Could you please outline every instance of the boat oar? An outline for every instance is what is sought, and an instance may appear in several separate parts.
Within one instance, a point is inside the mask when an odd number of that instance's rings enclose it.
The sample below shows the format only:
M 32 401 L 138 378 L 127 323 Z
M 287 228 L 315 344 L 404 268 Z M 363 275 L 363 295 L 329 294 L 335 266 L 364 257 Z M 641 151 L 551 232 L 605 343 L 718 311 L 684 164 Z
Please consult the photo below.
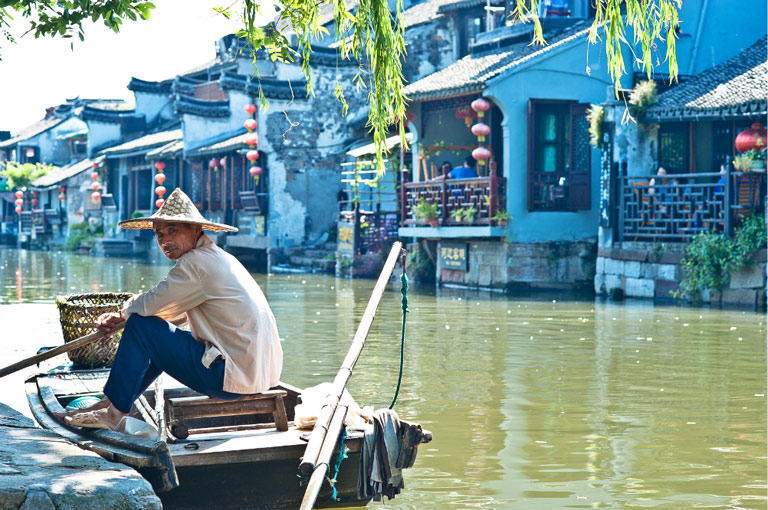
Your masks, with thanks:
M 18 362 L 1 369 L 0 370 L 0 378 L 10 374 L 56 356 L 84 346 L 91 343 L 118 332 L 124 328 L 125 323 L 124 321 L 117 324 L 110 333 L 97 331 L 57 347 Z
M 344 417 L 338 418 L 337 408 L 343 392 L 363 348 L 379 304 L 402 248 L 401 242 L 395 242 L 390 252 L 375 286 L 357 330 L 355 336 L 342 365 L 336 376 L 310 436 L 299 470 L 305 476 L 312 474 L 301 509 L 311 509 L 317 496 L 317 491 L 312 491 L 315 497 L 311 497 L 310 488 L 322 482 L 328 464 L 321 466 L 318 460 L 326 442 L 331 444 L 324 449 L 333 448 L 338 439 Z

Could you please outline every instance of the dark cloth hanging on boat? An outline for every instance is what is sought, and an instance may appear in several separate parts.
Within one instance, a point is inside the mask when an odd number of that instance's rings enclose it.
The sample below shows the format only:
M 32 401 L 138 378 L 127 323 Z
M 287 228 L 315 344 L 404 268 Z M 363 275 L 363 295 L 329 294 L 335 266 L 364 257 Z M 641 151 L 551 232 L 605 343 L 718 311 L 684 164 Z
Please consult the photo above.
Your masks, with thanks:
M 371 498 L 375 501 L 381 501 L 382 496 L 392 499 L 399 494 L 404 486 L 402 470 L 414 466 L 418 445 L 427 441 L 421 425 L 400 420 L 395 411 L 388 409 L 378 409 L 373 416 L 373 423 L 366 428 L 362 447 L 358 486 L 358 497 L 363 498 Z

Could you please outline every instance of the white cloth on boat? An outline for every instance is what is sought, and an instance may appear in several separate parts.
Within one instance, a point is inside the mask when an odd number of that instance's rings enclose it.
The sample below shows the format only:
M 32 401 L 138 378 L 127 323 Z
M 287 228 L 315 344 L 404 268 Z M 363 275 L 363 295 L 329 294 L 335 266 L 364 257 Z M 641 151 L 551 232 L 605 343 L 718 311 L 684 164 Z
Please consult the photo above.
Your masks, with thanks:
M 115 429 L 118 432 L 127 434 L 152 440 L 158 440 L 159 436 L 159 432 L 156 427 L 144 421 L 128 416 L 124 416 L 120 421 Z
M 404 485 L 401 469 L 396 465 L 401 446 L 400 421 L 395 411 L 388 409 L 379 409 L 374 412 L 372 425 L 366 428 L 361 454 L 361 463 L 358 484 L 358 495 L 362 498 L 371 498 L 375 501 L 381 501 L 382 495 L 392 499 L 400 492 Z
M 134 313 L 144 316 L 156 316 L 169 321 L 185 313 L 195 340 L 205 344 L 206 348 L 201 362 L 207 368 L 219 355 L 225 359 L 223 390 L 234 393 L 246 394 L 263 392 L 278 384 L 282 367 L 283 353 L 274 316 L 259 285 L 237 259 L 214 244 L 208 235 L 202 235 L 194 248 L 181 256 L 165 278 L 149 291 L 134 296 L 126 301 L 121 312 L 124 319 Z
M 295 405 L 295 411 L 294 422 L 299 429 L 312 429 L 315 424 L 328 395 L 333 387 L 332 383 L 323 383 L 309 388 L 304 389 L 301 394 L 301 404 Z M 367 406 L 361 409 L 348 391 L 344 388 L 339 404 L 348 406 L 348 411 L 344 422 L 348 427 L 362 429 L 364 428 L 371 417 L 373 412 L 372 406 Z

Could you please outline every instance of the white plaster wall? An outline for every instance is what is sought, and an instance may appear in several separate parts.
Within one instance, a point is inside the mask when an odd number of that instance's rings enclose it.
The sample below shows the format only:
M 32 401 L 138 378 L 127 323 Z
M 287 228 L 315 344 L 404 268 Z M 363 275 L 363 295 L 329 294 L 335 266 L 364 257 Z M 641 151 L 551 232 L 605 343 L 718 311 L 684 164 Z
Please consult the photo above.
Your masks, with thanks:
M 87 151 L 90 158 L 93 154 L 95 149 L 103 148 L 111 142 L 118 142 L 121 137 L 121 132 L 120 125 L 116 123 L 109 123 L 90 120 L 87 122 L 88 132 Z
M 165 120 L 172 120 L 175 116 L 171 104 L 170 93 L 166 94 L 160 94 L 134 91 L 135 105 L 135 112 L 140 115 L 145 115 L 146 121 L 149 124 L 153 122 L 159 117 Z

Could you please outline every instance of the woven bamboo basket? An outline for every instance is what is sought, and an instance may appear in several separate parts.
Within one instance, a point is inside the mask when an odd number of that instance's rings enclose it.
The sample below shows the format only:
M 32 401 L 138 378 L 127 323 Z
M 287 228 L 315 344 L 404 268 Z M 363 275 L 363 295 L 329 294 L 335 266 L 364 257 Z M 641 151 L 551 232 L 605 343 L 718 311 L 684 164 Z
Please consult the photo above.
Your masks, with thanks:
M 133 295 L 129 293 L 94 293 L 92 294 L 76 294 L 57 297 L 56 302 L 59 312 L 61 325 L 65 343 L 97 331 L 96 321 L 100 315 L 110 312 L 119 312 L 124 302 Z M 75 364 L 91 368 L 108 366 L 112 364 L 118 347 L 121 334 L 119 332 L 71 351 L 67 353 L 71 361 Z

